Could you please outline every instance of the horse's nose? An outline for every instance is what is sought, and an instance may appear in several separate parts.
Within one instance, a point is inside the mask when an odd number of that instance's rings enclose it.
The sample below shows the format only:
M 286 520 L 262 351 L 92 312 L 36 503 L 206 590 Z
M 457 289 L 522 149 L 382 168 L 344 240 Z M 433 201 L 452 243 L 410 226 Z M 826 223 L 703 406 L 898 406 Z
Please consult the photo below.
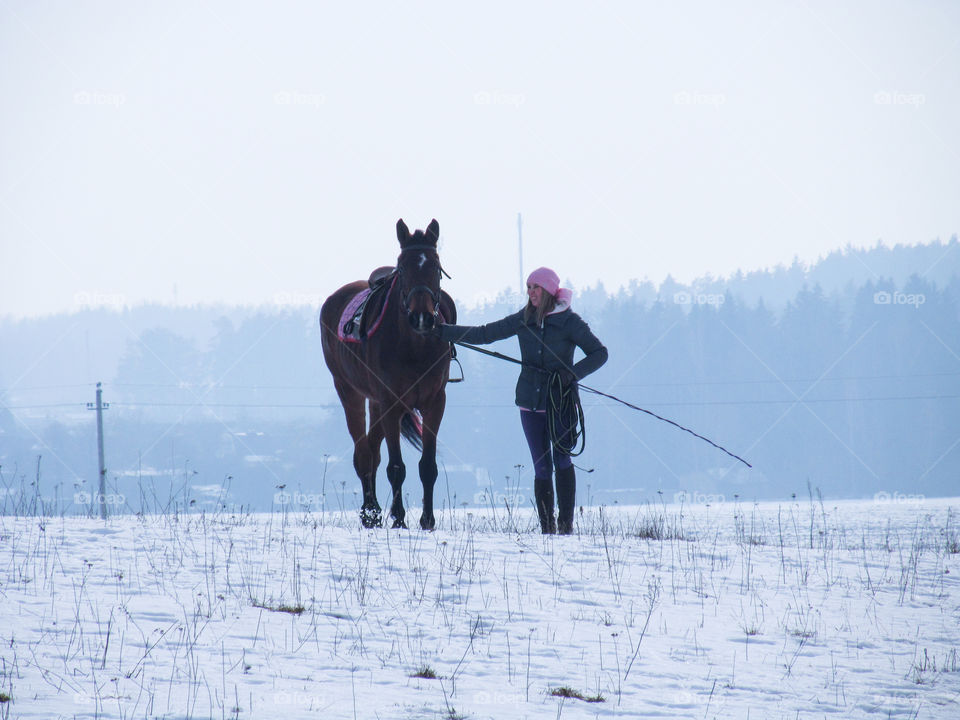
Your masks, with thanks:
M 408 320 L 413 328 L 421 332 L 431 330 L 435 324 L 435 318 L 431 313 L 421 312 L 410 312 L 408 315 Z

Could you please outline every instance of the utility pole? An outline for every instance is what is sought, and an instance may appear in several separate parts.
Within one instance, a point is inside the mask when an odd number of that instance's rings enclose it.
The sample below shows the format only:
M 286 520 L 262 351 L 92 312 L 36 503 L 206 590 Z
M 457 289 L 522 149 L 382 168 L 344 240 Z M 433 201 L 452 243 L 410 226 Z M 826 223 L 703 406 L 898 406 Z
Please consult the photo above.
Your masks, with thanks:
M 102 383 L 98 382 L 96 388 L 96 403 L 87 403 L 87 409 L 95 409 L 97 414 L 97 427 L 98 457 L 99 471 L 98 496 L 97 500 L 99 505 L 101 519 L 107 519 L 106 492 L 106 472 L 104 454 L 102 411 L 109 408 L 109 403 L 102 403 Z
M 523 267 L 522 231 L 522 218 L 521 213 L 518 212 L 517 222 L 518 226 L 518 250 L 519 272 L 519 295 L 522 297 L 525 291 Z

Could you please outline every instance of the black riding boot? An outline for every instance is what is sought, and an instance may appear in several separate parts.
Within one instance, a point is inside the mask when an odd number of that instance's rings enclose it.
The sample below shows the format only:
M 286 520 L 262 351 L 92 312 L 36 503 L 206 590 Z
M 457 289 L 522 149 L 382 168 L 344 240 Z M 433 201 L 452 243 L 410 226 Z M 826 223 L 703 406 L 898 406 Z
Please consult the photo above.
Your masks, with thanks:
M 556 470 L 556 489 L 558 508 L 557 528 L 559 533 L 566 535 L 572 534 L 575 502 L 576 486 L 575 468 L 571 465 L 570 467 Z
M 534 483 L 535 499 L 541 527 L 542 534 L 556 534 L 556 522 L 554 516 L 554 492 L 552 478 L 535 478 Z

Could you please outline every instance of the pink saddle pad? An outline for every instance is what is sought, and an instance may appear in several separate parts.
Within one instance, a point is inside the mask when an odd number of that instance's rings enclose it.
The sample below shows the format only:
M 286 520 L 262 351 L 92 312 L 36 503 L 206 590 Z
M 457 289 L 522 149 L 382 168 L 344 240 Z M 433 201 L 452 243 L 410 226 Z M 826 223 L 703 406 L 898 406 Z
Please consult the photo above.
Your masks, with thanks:
M 360 331 L 362 308 L 372 292 L 370 288 L 366 288 L 352 298 L 343 310 L 337 330 L 339 340 L 346 342 L 361 342 L 374 334 L 381 324 L 389 303 L 385 301 L 382 309 L 376 319 L 366 330 L 365 337 L 360 337 Z M 386 291 L 388 295 L 396 281 L 395 277 Z

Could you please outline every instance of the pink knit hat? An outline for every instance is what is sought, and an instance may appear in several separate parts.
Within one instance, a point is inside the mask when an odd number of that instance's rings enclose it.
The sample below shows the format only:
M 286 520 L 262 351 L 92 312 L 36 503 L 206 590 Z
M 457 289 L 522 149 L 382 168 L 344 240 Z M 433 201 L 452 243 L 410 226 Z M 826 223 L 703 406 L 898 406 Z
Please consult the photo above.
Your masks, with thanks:
M 556 296 L 560 286 L 560 280 L 557 274 L 551 269 L 544 267 L 540 267 L 530 273 L 527 280 L 527 285 L 538 285 L 551 295 Z

